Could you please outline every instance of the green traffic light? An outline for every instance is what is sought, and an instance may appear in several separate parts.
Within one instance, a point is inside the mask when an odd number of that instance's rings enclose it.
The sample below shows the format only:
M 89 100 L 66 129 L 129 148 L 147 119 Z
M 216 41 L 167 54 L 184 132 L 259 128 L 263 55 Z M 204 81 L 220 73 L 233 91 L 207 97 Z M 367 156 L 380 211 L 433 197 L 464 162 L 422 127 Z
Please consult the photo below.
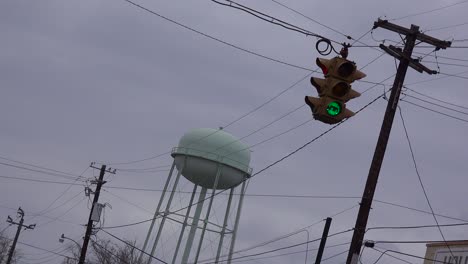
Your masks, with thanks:
M 328 103 L 326 110 L 327 112 L 330 116 L 336 116 L 340 114 L 342 110 L 341 104 L 335 101 Z

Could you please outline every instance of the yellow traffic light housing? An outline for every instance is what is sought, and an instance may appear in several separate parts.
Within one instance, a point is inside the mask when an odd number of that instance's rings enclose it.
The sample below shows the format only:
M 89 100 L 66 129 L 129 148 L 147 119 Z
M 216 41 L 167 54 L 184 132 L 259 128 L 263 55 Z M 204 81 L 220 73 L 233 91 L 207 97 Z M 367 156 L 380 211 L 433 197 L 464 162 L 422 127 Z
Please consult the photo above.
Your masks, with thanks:
M 311 79 L 311 84 L 316 88 L 320 98 L 306 96 L 305 101 L 307 105 L 311 108 L 314 118 L 328 124 L 334 124 L 339 122 L 354 115 L 354 113 L 346 108 L 346 102 L 352 99 L 360 96 L 360 93 L 351 88 L 351 83 L 366 76 L 364 73 L 357 70 L 355 63 L 339 57 L 336 57 L 332 59 L 317 58 L 316 63 L 323 71 L 325 79 L 313 77 Z

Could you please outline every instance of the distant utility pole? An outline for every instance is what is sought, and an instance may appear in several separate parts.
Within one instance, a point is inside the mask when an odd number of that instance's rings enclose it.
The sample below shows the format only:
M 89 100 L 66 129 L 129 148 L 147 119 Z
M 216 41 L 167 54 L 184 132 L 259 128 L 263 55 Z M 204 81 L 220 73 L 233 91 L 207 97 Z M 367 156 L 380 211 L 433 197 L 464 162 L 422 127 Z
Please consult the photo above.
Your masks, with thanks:
M 97 219 L 92 217 L 96 215 L 99 216 L 100 214 L 98 204 L 99 197 L 102 185 L 106 183 L 103 179 L 104 175 L 106 172 L 110 173 L 115 174 L 115 169 L 111 170 L 110 168 L 106 170 L 106 165 L 102 165 L 100 169 L 100 174 L 99 179 L 93 183 L 97 185 L 94 193 L 94 197 L 92 207 L 90 213 L 86 231 L 82 247 L 81 248 L 81 253 L 79 261 L 79 264 L 84 264 L 85 262 L 86 254 L 88 245 L 92 231 L 93 227 L 93 223 Z M 89 166 L 95 169 L 99 169 L 100 168 L 94 167 L 94 162 Z
M 23 211 L 20 206 L 16 214 L 21 218 L 19 222 L 19 223 L 13 221 L 13 220 L 9 215 L 7 221 L 7 222 L 12 225 L 18 225 L 17 231 L 14 239 L 9 251 L 8 258 L 6 264 L 10 264 L 12 260 L 16 245 L 17 242 L 22 228 L 26 229 L 24 230 L 30 229 L 32 229 L 31 230 L 35 228 L 36 224 L 29 225 L 27 226 L 23 224 L 24 222 L 24 211 Z
M 319 248 L 317 254 L 315 264 L 320 264 L 321 262 L 323 253 L 328 235 L 330 227 L 332 220 L 332 218 L 328 217 L 327 216 L 324 229 L 321 240 Z
M 381 167 L 397 107 L 408 66 L 422 73 L 423 71 L 430 74 L 434 74 L 438 72 L 431 70 L 420 64 L 418 60 L 410 58 L 417 39 L 418 40 L 435 46 L 435 50 L 444 49 L 451 46 L 451 42 L 439 40 L 421 33 L 418 26 L 414 25 L 409 29 L 391 23 L 386 20 L 379 19 L 374 25 L 374 29 L 380 27 L 397 33 L 406 37 L 406 42 L 403 51 L 399 48 L 392 46 L 387 47 L 382 44 L 380 46 L 383 50 L 400 61 L 397 72 L 388 102 L 384 118 L 372 161 L 362 198 L 347 259 L 347 264 L 354 264 L 358 263 L 359 256 L 373 199 Z

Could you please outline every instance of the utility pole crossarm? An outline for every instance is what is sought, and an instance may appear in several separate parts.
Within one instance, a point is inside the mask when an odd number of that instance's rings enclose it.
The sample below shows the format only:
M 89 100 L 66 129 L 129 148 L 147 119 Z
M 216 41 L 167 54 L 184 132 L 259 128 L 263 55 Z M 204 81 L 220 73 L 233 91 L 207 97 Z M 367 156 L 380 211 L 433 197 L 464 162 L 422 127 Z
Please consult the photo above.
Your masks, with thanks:
M 391 23 L 387 20 L 378 19 L 378 21 L 374 22 L 374 29 L 378 27 L 380 27 L 400 34 L 405 35 L 413 34 L 414 32 L 407 28 Z M 418 31 L 417 34 L 416 39 L 434 46 L 439 49 L 445 49 L 451 46 L 451 42 L 449 41 L 443 41 L 427 35 Z
M 429 74 L 437 74 L 438 72 L 430 69 L 420 63 L 419 60 L 406 57 L 404 53 L 398 48 L 394 47 L 396 46 L 389 45 L 389 47 L 386 46 L 380 43 L 379 47 L 390 55 L 401 61 L 403 58 L 408 60 L 409 62 L 409 66 L 419 72 L 422 73 L 423 71 Z
M 20 218 L 21 218 L 19 222 L 14 222 L 12 218 L 8 215 L 7 222 L 11 225 L 18 225 L 17 231 L 15 237 L 11 246 L 8 254 L 8 258 L 6 262 L 6 264 L 10 264 L 13 258 L 14 253 L 17 242 L 22 228 L 24 228 L 24 230 L 31 229 L 31 230 L 35 228 L 36 224 L 26 225 L 24 225 L 24 211 L 23 211 L 20 206 L 17 213 Z

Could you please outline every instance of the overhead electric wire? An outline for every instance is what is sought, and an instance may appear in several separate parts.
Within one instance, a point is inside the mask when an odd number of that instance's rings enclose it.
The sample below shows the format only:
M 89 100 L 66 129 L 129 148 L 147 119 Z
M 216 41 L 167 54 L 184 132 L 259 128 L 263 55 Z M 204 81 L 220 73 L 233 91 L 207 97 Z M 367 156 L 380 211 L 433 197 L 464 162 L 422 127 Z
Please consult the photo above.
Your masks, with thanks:
M 313 248 L 313 249 L 297 251 L 280 254 L 270 256 L 254 258 L 250 259 L 233 261 L 231 262 L 234 263 L 244 262 L 251 261 L 257 261 L 263 259 L 267 259 L 280 257 L 285 256 L 298 254 L 306 252 L 316 251 L 319 249 L 317 248 Z M 323 247 L 326 248 L 331 248 L 345 245 L 349 245 L 349 242 L 345 242 L 347 243 L 343 243 L 327 246 Z
M 296 86 L 301 82 L 311 76 L 311 73 L 309 73 L 288 87 L 266 101 L 244 114 L 233 120 L 227 124 L 223 126 L 223 130 L 224 129 L 230 126 L 262 108 L 266 105 L 268 104 Z M 127 162 L 110 163 L 110 165 L 114 164 L 115 165 L 124 165 L 141 162 L 157 158 L 168 154 L 172 151 L 168 151 L 157 155 L 142 159 L 129 161 Z M 209 134 L 195 141 L 190 143 L 191 144 L 202 140 L 218 132 L 220 130 L 216 130 L 216 131 Z M 318 71 L 314 71 L 312 72 L 316 72 Z
M 464 64 L 447 63 L 443 62 L 433 61 L 422 61 L 425 63 L 429 63 L 441 65 L 454 66 L 467 68 L 468 66 L 468 65 Z
M 360 41 L 362 38 L 372 31 L 372 29 L 369 30 L 358 38 L 356 39 L 355 39 L 349 35 L 346 34 L 337 30 L 310 17 L 286 5 L 275 0 L 270 0 L 273 2 L 307 19 L 328 29 L 345 37 L 349 40 L 354 40 L 354 41 L 351 45 L 351 47 L 355 47 L 354 44 L 356 43 L 360 43 L 364 45 L 362 46 L 356 46 L 359 47 L 369 47 L 373 48 L 378 51 L 384 53 L 384 52 L 377 48 L 380 46 L 370 46 L 365 43 Z
M 47 170 L 65 175 L 66 175 L 74 177 L 79 177 L 79 175 L 74 174 L 61 171 L 55 169 L 47 168 L 49 167 L 40 166 L 33 164 L 20 161 L 3 157 L 0 157 L 0 159 L 2 159 L 8 161 L 13 162 L 24 165 L 41 169 L 46 170 Z
M 344 254 L 348 252 L 348 250 L 345 250 L 345 251 L 338 253 L 328 257 L 322 259 L 321 262 L 323 262 L 327 260 L 331 259 Z
M 272 167 L 290 157 L 325 135 L 327 134 L 337 127 L 349 119 L 345 119 L 343 120 L 314 138 L 293 151 L 284 156 L 278 160 L 272 163 L 260 170 L 253 174 L 249 179 L 253 178 L 257 175 L 262 173 Z M 197 204 L 212 197 L 220 194 L 226 191 L 227 189 L 218 192 L 208 197 L 201 201 L 196 202 L 173 212 L 172 213 L 178 212 L 184 210 L 189 207 Z M 102 227 L 108 229 L 113 228 L 117 228 L 135 225 L 151 221 L 153 220 L 153 218 L 145 220 L 134 223 L 110 227 Z M 375 102 L 383 96 L 380 95 L 374 99 L 370 102 L 354 113 L 357 114 Z
M 420 12 L 411 14 L 396 18 L 393 19 L 389 19 L 392 21 L 404 19 L 410 17 L 412 17 L 421 15 L 430 13 L 441 10 L 461 4 L 466 3 L 468 2 L 468 0 L 463 0 L 465 1 L 462 1 L 447 5 L 439 7 L 439 8 L 432 9 L 427 11 Z
M 463 119 L 455 116 L 444 113 L 430 108 L 417 104 L 413 102 L 402 99 L 400 99 L 400 100 L 413 106 L 416 106 L 423 109 L 436 113 L 443 115 L 447 117 L 468 123 L 468 120 Z
M 401 258 L 399 258 L 390 254 L 389 254 L 385 252 L 381 253 L 383 254 L 373 263 L 376 264 L 384 254 L 385 255 L 386 255 L 393 258 L 409 264 L 415 264 L 413 263 L 408 261 Z M 364 246 L 363 248 L 365 248 Z
M 275 62 L 295 68 L 304 70 L 311 71 L 311 69 L 299 66 L 273 58 L 266 56 L 244 48 L 238 46 L 205 33 L 174 20 L 158 13 L 157 12 L 143 6 L 130 0 L 123 0 L 134 6 L 159 17 L 167 21 L 198 34 L 218 42 L 249 54 L 269 60 Z
M 301 104 L 301 105 L 283 115 L 278 118 L 277 118 L 255 130 L 244 136 L 240 138 L 223 145 L 217 148 L 216 149 L 216 150 L 224 148 L 229 145 L 233 144 L 253 135 L 262 130 L 283 119 L 288 116 L 302 108 L 305 107 L 305 104 Z
M 350 40 L 355 40 L 351 36 L 337 30 L 310 17 L 280 2 L 275 0 L 270 0 L 273 2 L 295 13 L 307 19 L 328 29 L 345 37 Z
M 396 207 L 402 208 L 417 212 L 433 215 L 432 214 L 431 212 L 407 206 L 401 205 L 395 203 L 383 201 L 382 200 L 374 199 L 374 202 L 389 205 Z M 468 223 L 468 220 L 454 217 L 449 216 L 440 214 L 435 214 L 438 216 L 449 219 L 454 220 L 460 221 L 466 223 Z
M 53 251 L 49 250 L 33 245 L 23 242 L 17 241 L 17 243 L 23 245 L 36 249 L 47 252 L 60 256 L 67 258 L 73 259 L 74 260 L 78 260 L 73 257 L 67 256 Z M 0 237 L 10 240 L 14 240 L 7 237 L 2 236 Z
M 140 249 L 120 238 L 112 234 L 105 230 L 99 229 L 101 230 L 115 239 L 116 239 L 125 244 L 128 246 L 129 246 L 150 257 L 162 263 L 169 264 L 163 260 L 152 255 Z
M 311 243 L 320 241 L 323 238 L 318 238 L 310 240 L 309 240 L 305 242 L 298 243 L 291 245 L 278 248 L 257 253 L 242 256 L 236 257 L 231 258 L 231 260 L 244 259 L 242 258 L 257 256 L 275 252 L 282 250 L 288 249 Z M 335 236 L 341 234 L 353 231 L 353 228 L 352 228 L 329 235 L 328 234 L 327 238 Z M 221 259 L 217 262 L 199 262 L 202 264 L 212 264 L 226 262 L 229 260 L 227 259 Z
M 381 253 L 392 252 L 394 253 L 403 255 L 415 258 L 431 261 L 434 263 L 445 263 L 445 262 L 423 257 L 411 254 L 398 251 L 392 250 L 386 249 L 388 250 L 382 251 L 381 251 L 375 248 L 375 247 L 371 249 L 373 249 Z
M 44 223 L 38 224 L 38 227 L 42 227 L 51 223 L 57 221 L 62 217 L 64 216 L 72 210 L 76 208 L 76 206 L 77 206 L 87 198 L 85 197 L 83 197 L 83 198 L 69 208 L 64 212 L 58 216 L 55 217 L 49 221 L 48 221 Z
M 231 0 L 223 0 L 230 4 L 223 3 L 219 1 L 215 0 L 210 0 L 213 2 L 225 6 L 237 9 L 247 13 L 267 22 L 280 26 L 286 29 L 290 30 L 309 36 L 317 37 L 322 39 L 326 39 L 331 42 L 342 45 L 341 43 L 322 36 L 318 34 L 297 26 L 285 21 L 264 13 L 257 10 L 241 4 Z
M 447 104 L 453 106 L 468 110 L 468 108 L 467 106 L 463 106 L 455 103 L 442 100 L 428 95 L 417 91 L 413 89 L 406 87 L 404 87 L 408 89 L 407 90 L 417 94 L 428 98 L 439 102 Z
M 66 179 L 70 179 L 74 180 L 76 176 L 74 177 L 56 173 L 33 169 L 22 166 L 0 162 L 0 166 L 1 165 L 12 167 L 19 169 L 27 170 L 29 171 L 36 172 L 51 176 L 64 178 Z
M 243 252 L 250 251 L 257 248 L 262 247 L 275 242 L 285 239 L 298 234 L 309 228 L 321 223 L 325 221 L 325 219 L 321 219 L 321 220 L 315 222 L 309 225 L 305 226 L 287 234 L 279 236 L 264 242 L 258 243 L 254 245 L 241 249 L 234 251 L 233 254 L 239 254 Z M 357 207 L 359 205 L 355 205 L 353 206 L 345 209 L 339 212 L 329 216 L 331 218 L 344 213 Z M 210 261 L 214 259 L 215 258 L 210 258 L 212 259 L 207 259 L 201 261 L 203 262 Z M 223 257 L 227 257 L 227 255 L 223 255 L 225 256 L 220 256 Z
M 453 25 L 446 26 L 434 28 L 426 30 L 423 32 L 435 31 L 445 29 L 457 27 L 464 25 L 467 25 L 468 23 L 468 22 L 463 22 L 465 23 L 461 23 Z
M 406 93 L 403 93 L 404 95 L 417 100 L 433 105 L 449 110 L 456 112 L 461 114 L 468 115 L 468 113 L 455 109 L 448 107 L 432 102 L 419 98 L 415 96 L 410 95 Z
M 72 184 L 71 184 L 59 195 L 43 210 L 42 210 L 37 214 L 45 214 L 51 206 L 68 192 L 73 186 L 73 184 L 77 182 L 83 175 L 88 169 L 89 167 L 87 166 L 83 172 L 75 178 L 75 179 Z M 57 207 L 55 208 L 48 211 L 51 211 L 57 208 Z M 40 215 L 36 215 L 35 217 L 39 216 Z
M 298 195 L 276 194 L 256 194 L 246 193 L 245 196 L 252 197 L 260 197 L 283 198 L 288 198 L 311 199 L 359 199 L 361 196 L 345 196 L 323 195 Z M 112 189 L 124 190 L 137 191 L 158 192 L 162 192 L 162 189 L 138 188 L 134 187 L 116 186 L 105 186 L 105 188 Z M 402 208 L 418 212 L 427 214 L 431 214 L 430 212 L 390 202 L 375 199 L 375 202 L 393 206 Z M 27 181 L 45 183 L 58 184 L 62 184 L 67 185 L 71 183 L 67 182 L 45 181 L 40 180 L 23 178 L 3 176 L 0 176 L 0 178 L 5 178 L 9 179 Z M 449 219 L 456 220 L 464 222 L 468 222 L 468 220 L 463 219 L 440 214 L 435 214 L 438 216 Z M 179 193 L 192 193 L 190 192 L 176 191 Z M 84 185 L 78 184 L 72 184 L 75 186 L 82 186 Z M 44 217 L 52 219 L 52 217 L 44 216 L 40 217 Z M 12 210 L 17 210 L 14 208 L 8 208 Z M 68 223 L 77 224 L 71 222 L 64 221 Z
M 463 61 L 468 62 L 468 59 L 464 59 L 449 57 L 437 55 L 438 58 L 441 59 L 451 60 L 458 61 Z M 435 55 L 427 54 L 415 51 L 413 51 L 414 54 L 425 55 L 432 57 L 435 57 Z
M 394 229 L 392 230 L 399 229 L 419 229 L 423 228 L 442 227 L 449 227 L 464 226 L 468 226 L 468 223 L 454 223 L 452 224 L 431 225 L 427 225 L 407 226 L 380 226 L 367 228 L 366 232 L 371 230 L 388 229 Z
M 371 242 L 378 244 L 427 244 L 444 243 L 444 241 L 438 240 L 376 240 Z M 468 240 L 452 240 L 449 242 L 458 242 L 463 243 L 467 241 Z
M 446 76 L 459 78 L 468 80 L 468 77 L 462 76 L 456 74 L 452 74 L 440 72 L 438 73 Z
M 425 198 L 429 207 L 440 234 L 452 256 L 453 257 L 455 256 L 454 255 L 449 245 L 448 244 L 444 235 L 438 221 L 433 209 L 429 198 L 422 180 L 415 157 L 415 156 L 411 142 L 402 112 L 402 108 L 399 108 L 399 112 L 402 122 L 403 127 L 410 151 L 412 159 L 416 174 L 418 179 Z
M 407 84 L 406 86 L 408 86 L 418 84 L 429 82 L 442 79 L 451 77 L 453 76 L 447 75 L 446 76 L 442 76 L 437 78 L 433 78 L 425 80 L 415 82 Z M 458 77 L 462 74 L 464 74 L 468 73 L 468 71 L 461 71 L 463 72 L 459 72 L 453 75 L 457 75 L 455 76 Z

